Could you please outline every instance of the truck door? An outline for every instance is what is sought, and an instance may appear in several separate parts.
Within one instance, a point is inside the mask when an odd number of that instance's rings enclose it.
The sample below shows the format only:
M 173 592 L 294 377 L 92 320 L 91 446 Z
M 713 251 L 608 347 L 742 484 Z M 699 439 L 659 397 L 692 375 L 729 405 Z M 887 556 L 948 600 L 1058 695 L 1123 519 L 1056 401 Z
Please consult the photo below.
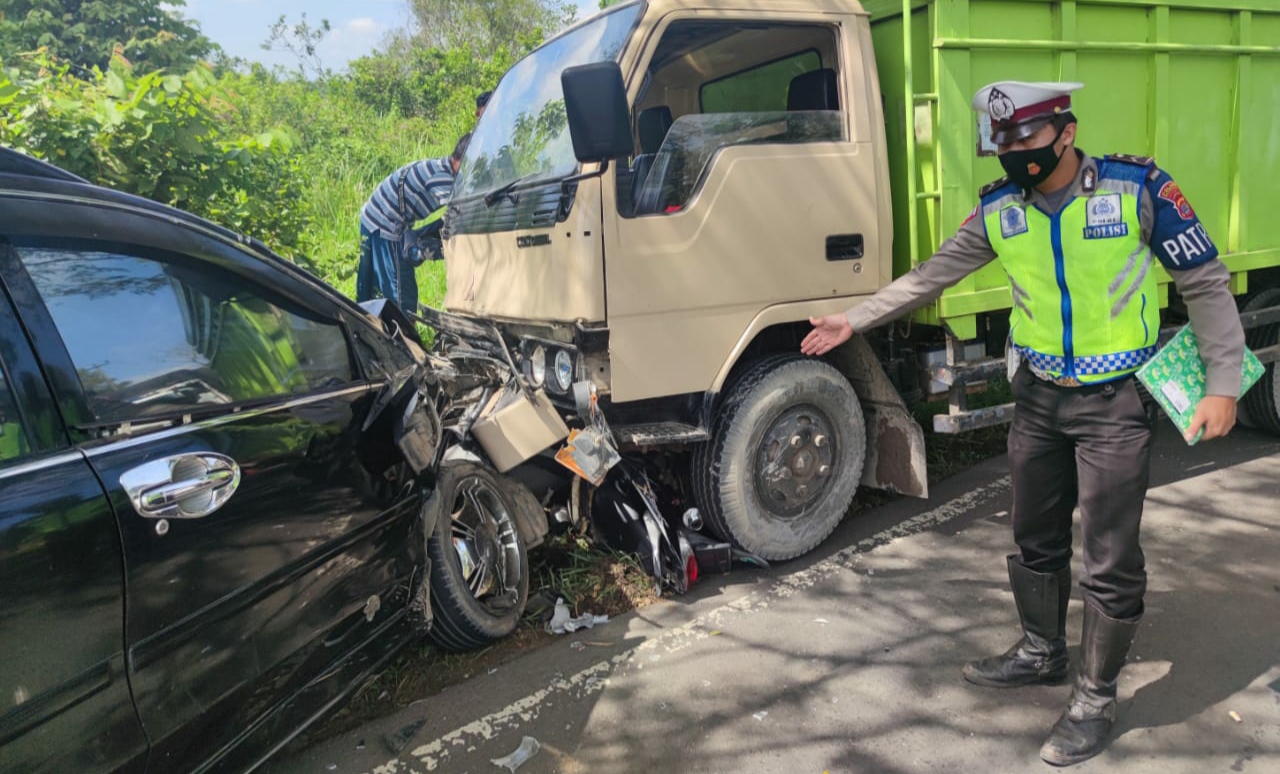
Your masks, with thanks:
M 751 321 L 767 308 L 791 302 L 844 298 L 875 291 L 887 276 L 890 244 L 886 168 L 877 124 L 879 95 L 860 17 L 755 11 L 748 15 L 672 14 L 660 23 L 631 78 L 638 147 L 636 158 L 616 174 L 614 218 L 605 238 L 613 397 L 619 401 L 707 390 Z

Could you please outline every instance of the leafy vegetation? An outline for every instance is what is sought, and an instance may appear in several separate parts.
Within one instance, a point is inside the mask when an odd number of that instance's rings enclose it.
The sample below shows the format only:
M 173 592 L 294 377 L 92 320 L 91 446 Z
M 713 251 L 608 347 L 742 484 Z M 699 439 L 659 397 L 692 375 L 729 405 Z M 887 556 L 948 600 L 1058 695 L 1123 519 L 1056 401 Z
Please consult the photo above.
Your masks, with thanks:
M 279 20 L 263 33 L 265 48 L 292 53 L 298 64 L 292 71 L 229 58 L 180 15 L 182 3 L 156 0 L 13 0 L 0 17 L 0 143 L 51 161 L 88 180 L 179 207 L 256 238 L 350 294 L 354 294 L 359 210 L 380 181 L 409 160 L 447 155 L 459 136 L 473 128 L 476 94 L 493 87 L 511 64 L 571 18 L 572 7 L 556 0 L 405 0 L 414 24 L 389 36 L 382 48 L 335 73 L 321 64 L 316 47 L 330 28 L 327 20 Z M 432 304 L 444 295 L 443 266 L 429 263 L 418 269 L 423 300 Z
M 185 70 L 212 52 L 216 47 L 196 27 L 171 10 L 184 5 L 183 0 L 7 0 L 0 15 L 0 57 L 7 59 L 13 53 L 41 48 L 71 67 L 87 72 L 95 68 L 105 70 L 113 57 L 123 57 L 142 73 L 162 69 Z

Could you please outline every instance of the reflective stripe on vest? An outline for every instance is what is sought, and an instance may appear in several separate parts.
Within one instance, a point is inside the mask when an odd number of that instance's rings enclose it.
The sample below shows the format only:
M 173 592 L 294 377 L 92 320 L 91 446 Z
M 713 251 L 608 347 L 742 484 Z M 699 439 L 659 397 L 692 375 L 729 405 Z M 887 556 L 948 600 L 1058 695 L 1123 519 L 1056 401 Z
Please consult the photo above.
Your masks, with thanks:
M 1025 201 L 1017 186 L 1006 186 L 983 197 L 983 215 L 989 241 L 1008 275 L 1012 297 L 1011 338 L 1033 368 L 1052 378 L 1073 378 L 1081 383 L 1102 382 L 1133 372 L 1155 353 L 1159 326 L 1159 305 L 1151 249 L 1142 241 L 1140 211 L 1146 169 L 1135 165 L 1099 161 L 1095 192 L 1072 199 L 1058 214 L 1051 216 Z

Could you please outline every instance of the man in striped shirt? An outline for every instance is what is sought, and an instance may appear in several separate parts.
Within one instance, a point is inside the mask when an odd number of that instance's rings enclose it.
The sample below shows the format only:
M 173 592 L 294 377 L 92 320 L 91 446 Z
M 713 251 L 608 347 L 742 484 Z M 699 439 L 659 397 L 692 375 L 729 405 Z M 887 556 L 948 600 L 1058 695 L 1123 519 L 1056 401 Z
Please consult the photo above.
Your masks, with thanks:
M 363 207 L 360 216 L 360 258 L 357 273 L 357 301 L 362 302 L 380 296 L 390 299 L 406 312 L 417 313 L 418 291 L 414 270 L 427 258 L 438 260 L 442 257 L 438 235 L 427 236 L 421 249 L 410 249 L 414 234 L 413 225 L 419 221 L 434 217 L 437 223 L 452 194 L 453 182 L 469 139 L 469 134 L 460 139 L 449 157 L 416 161 L 402 167 L 382 181 Z

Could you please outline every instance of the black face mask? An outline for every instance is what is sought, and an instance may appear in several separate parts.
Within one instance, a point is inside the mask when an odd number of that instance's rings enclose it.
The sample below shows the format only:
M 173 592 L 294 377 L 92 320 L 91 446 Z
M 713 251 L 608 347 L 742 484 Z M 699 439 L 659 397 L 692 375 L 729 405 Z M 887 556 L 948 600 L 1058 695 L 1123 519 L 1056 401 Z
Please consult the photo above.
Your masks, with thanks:
M 1031 149 L 1009 151 L 999 156 L 999 160 L 1010 180 L 1024 189 L 1031 189 L 1048 179 L 1056 169 L 1066 151 L 1065 146 L 1062 153 L 1055 153 L 1054 147 L 1062 135 L 1066 127 L 1064 124 L 1058 131 L 1053 141 L 1047 146 Z

